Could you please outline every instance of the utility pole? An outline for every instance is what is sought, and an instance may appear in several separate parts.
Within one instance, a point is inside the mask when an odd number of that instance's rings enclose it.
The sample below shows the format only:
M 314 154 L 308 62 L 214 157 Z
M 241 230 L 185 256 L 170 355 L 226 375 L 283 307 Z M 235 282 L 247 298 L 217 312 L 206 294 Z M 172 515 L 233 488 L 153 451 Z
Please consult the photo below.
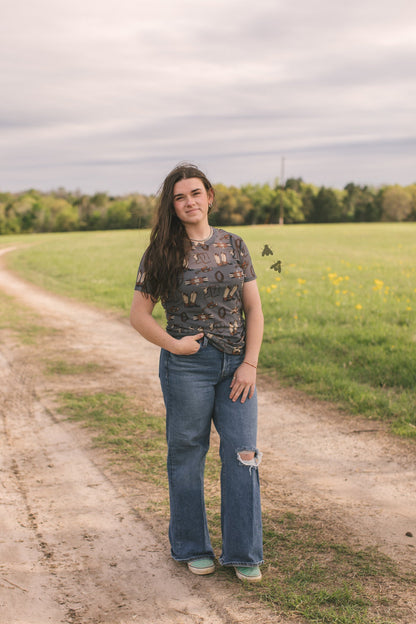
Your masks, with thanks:
M 284 223 L 284 214 L 283 201 L 284 183 L 285 185 L 284 178 L 284 165 L 285 159 L 286 158 L 282 157 L 281 164 L 281 169 L 280 186 L 281 190 L 280 199 L 280 208 L 279 225 L 283 225 Z

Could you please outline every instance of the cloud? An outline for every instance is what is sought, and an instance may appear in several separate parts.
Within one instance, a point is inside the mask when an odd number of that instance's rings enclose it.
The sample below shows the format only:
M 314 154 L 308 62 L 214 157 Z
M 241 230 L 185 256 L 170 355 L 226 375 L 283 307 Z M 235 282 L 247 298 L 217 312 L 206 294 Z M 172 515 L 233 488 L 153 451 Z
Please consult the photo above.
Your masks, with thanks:
M 248 5 L 238 0 L 219 1 L 157 0 L 151 3 L 128 0 L 37 0 L 5 0 L 0 31 L 0 74 L 2 97 L 0 103 L 0 176 L 2 188 L 16 190 L 30 186 L 48 188 L 62 185 L 90 192 L 104 188 L 111 192 L 154 191 L 169 167 L 186 158 L 207 166 L 217 180 L 232 184 L 274 180 L 282 156 L 286 156 L 288 172 L 311 182 L 342 185 L 349 181 L 410 183 L 416 179 L 416 156 L 410 147 L 415 136 L 415 93 L 414 70 L 416 43 L 412 31 L 416 10 L 413 0 L 397 0 L 394 6 L 384 0 L 353 0 L 345 5 L 324 0 L 294 0 L 290 3 L 264 0 Z

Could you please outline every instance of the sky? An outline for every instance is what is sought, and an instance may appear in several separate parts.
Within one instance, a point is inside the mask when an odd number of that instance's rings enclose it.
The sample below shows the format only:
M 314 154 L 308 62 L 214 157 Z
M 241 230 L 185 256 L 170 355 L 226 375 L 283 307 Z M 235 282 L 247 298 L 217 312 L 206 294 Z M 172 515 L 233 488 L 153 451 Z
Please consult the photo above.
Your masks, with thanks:
M 0 17 L 0 191 L 15 192 L 31 188 L 47 191 L 61 187 L 86 193 L 156 193 L 165 176 L 181 160 L 197 164 L 215 185 L 274 184 L 277 178 L 301 177 L 305 182 L 342 189 L 349 182 L 372 185 L 395 184 L 407 185 L 416 182 L 416 2 L 412 0 L 254 0 L 54 0 L 1 0 Z

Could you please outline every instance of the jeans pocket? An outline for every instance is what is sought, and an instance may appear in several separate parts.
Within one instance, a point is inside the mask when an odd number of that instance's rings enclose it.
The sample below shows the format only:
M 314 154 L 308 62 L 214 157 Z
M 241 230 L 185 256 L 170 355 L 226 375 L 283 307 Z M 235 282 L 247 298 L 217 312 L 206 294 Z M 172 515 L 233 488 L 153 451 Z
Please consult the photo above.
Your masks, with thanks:
M 198 341 L 200 345 L 200 346 L 197 353 L 208 346 L 209 343 L 208 340 L 207 336 L 204 336 L 203 338 Z

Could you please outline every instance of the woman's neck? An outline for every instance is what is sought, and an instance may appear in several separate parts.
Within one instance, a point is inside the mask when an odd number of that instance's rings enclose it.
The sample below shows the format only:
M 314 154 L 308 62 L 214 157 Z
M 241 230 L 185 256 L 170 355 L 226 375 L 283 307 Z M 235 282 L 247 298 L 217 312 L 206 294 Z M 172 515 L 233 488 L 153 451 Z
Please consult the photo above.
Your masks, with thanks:
M 212 229 L 208 222 L 204 224 L 199 224 L 194 226 L 190 225 L 186 225 L 186 231 L 189 238 L 194 241 L 200 241 L 208 239 L 211 235 Z

